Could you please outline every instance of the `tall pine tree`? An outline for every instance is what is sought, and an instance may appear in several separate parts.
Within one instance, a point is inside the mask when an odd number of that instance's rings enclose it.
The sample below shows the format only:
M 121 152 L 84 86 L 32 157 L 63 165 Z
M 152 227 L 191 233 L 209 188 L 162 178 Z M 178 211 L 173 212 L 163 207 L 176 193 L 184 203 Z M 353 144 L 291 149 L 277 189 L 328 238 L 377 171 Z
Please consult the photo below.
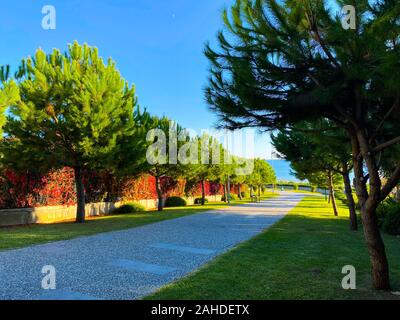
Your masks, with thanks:
M 53 168 L 69 166 L 74 168 L 77 199 L 77 213 L 76 220 L 79 224 L 85 221 L 85 192 L 82 175 L 85 169 L 102 168 L 110 163 L 118 144 L 120 138 L 134 134 L 134 121 L 133 114 L 136 103 L 134 88 L 130 87 L 121 76 L 114 63 L 110 58 L 106 64 L 98 53 L 98 49 L 85 45 L 81 46 L 76 42 L 69 46 L 65 55 L 56 49 L 48 56 L 42 49 L 38 49 L 34 57 L 24 60 L 18 73 L 18 99 L 12 98 L 15 91 L 15 83 L 6 86 L 0 93 L 8 98 L 7 105 L 11 110 L 5 129 L 7 139 L 5 140 L 7 153 L 10 162 L 16 162 L 17 166 L 40 166 L 44 168 Z M 19 158 L 18 153 L 26 155 Z
M 385 199 L 400 180 L 400 161 L 387 159 L 396 143 L 400 142 L 400 130 L 398 123 L 400 112 L 400 65 L 399 58 L 400 43 L 399 0 L 370 1 L 366 0 L 352 1 L 356 13 L 354 30 L 343 28 L 342 17 L 331 10 L 332 1 L 314 0 L 237 0 L 230 12 L 224 11 L 225 32 L 218 34 L 219 50 L 214 50 L 207 45 L 206 54 L 211 63 L 210 83 L 205 93 L 211 107 L 221 118 L 220 125 L 233 129 L 249 126 L 265 127 L 271 130 L 301 121 L 326 118 L 343 128 L 350 138 L 355 177 L 355 186 L 360 205 L 365 237 L 371 260 L 373 284 L 376 289 L 390 289 L 389 268 L 384 244 L 378 228 L 376 213 L 377 206 Z M 383 182 L 380 175 L 380 163 L 385 163 L 390 168 L 387 180 Z M 340 8 L 347 5 L 346 1 L 336 0 L 336 5 Z

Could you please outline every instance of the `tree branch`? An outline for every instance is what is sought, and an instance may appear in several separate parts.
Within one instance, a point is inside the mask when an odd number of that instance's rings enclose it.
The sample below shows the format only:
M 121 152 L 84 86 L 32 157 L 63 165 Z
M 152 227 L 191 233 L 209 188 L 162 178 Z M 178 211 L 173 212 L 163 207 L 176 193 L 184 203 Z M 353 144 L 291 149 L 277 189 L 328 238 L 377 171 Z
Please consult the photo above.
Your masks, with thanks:
M 374 133 L 371 137 L 369 141 L 371 144 L 373 141 L 377 136 L 379 132 L 383 126 L 388 117 L 399 107 L 400 98 L 398 95 L 393 105 L 388 111 L 383 118 L 377 127 Z
M 381 189 L 380 198 L 382 202 L 398 184 L 400 179 L 400 165 L 398 165 L 387 182 Z
M 374 152 L 378 152 L 382 150 L 395 144 L 400 142 L 400 136 L 386 142 L 379 145 L 372 150 Z

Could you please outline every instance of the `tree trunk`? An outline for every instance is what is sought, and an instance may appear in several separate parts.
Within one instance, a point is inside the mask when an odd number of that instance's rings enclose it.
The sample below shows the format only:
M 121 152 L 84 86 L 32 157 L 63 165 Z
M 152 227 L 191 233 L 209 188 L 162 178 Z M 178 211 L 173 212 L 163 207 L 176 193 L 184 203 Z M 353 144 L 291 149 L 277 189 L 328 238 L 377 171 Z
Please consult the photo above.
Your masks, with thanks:
M 201 205 L 204 206 L 205 204 L 205 182 L 203 179 L 201 182 L 202 194 Z
M 333 180 L 333 176 L 331 171 L 329 171 L 328 174 L 328 180 L 330 195 L 332 203 L 332 205 L 335 217 L 336 216 L 338 216 L 338 212 L 337 207 L 334 190 Z
M 372 276 L 374 288 L 380 290 L 390 290 L 389 267 L 385 249 L 385 246 L 379 231 L 376 214 L 376 209 L 368 205 L 364 205 L 361 210 L 362 219 L 365 237 L 369 251 L 372 268 Z
M 258 189 L 258 201 L 261 202 L 261 186 L 259 186 Z
M 243 198 L 241 192 L 241 186 L 242 185 L 238 184 L 238 196 L 239 200 L 242 200 Z
M 229 206 L 231 201 L 230 195 L 231 193 L 230 178 L 228 174 L 227 181 L 227 201 Z
M 76 222 L 79 223 L 84 223 L 85 221 L 85 192 L 83 183 L 82 168 L 80 167 L 75 167 L 74 170 L 76 189 L 77 203 Z
M 358 189 L 357 193 L 361 207 L 361 216 L 363 224 L 364 233 L 370 256 L 372 272 L 373 285 L 375 289 L 382 290 L 390 290 L 389 267 L 384 244 L 379 229 L 376 214 L 376 209 L 382 200 L 381 195 L 381 182 L 379 174 L 379 169 L 376 162 L 374 153 L 370 151 L 370 146 L 363 130 L 357 127 L 356 130 L 351 134 L 352 148 L 356 186 Z M 364 175 L 363 169 L 364 161 L 368 170 L 370 191 L 367 190 L 367 180 Z
M 358 230 L 357 218 L 355 204 L 352 192 L 352 189 L 349 174 L 347 167 L 347 165 L 343 165 L 343 169 L 342 174 L 344 182 L 345 187 L 345 191 L 349 209 L 350 223 L 350 231 L 354 231 Z
M 224 185 L 224 200 L 225 198 L 224 202 L 227 202 L 227 187 L 225 182 Z
M 163 196 L 160 183 L 160 177 L 157 176 L 155 177 L 156 181 L 156 188 L 158 200 L 158 210 L 159 212 L 163 211 Z

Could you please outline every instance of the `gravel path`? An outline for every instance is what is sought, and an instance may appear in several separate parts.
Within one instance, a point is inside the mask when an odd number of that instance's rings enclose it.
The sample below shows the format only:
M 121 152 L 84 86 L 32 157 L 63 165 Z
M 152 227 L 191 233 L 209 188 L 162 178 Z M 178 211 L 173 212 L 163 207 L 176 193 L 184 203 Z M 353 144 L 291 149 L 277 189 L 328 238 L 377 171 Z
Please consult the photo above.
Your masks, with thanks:
M 172 220 L 164 221 L 127 230 L 105 233 L 19 249 L 0 252 L 0 299 L 78 300 L 111 299 L 138 299 L 175 280 L 195 270 L 215 257 L 259 233 L 273 224 L 287 213 L 303 198 L 304 194 L 288 193 L 283 192 L 280 196 L 257 204 L 249 204 L 192 215 Z M 46 290 L 42 289 L 42 268 L 46 265 L 53 265 L 56 271 L 56 290 Z

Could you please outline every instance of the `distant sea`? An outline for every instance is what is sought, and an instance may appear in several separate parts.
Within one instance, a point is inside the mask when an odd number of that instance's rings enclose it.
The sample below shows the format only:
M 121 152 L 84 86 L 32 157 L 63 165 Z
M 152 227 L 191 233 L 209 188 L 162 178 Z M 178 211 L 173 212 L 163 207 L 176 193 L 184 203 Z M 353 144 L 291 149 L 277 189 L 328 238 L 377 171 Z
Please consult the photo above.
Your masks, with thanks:
M 266 160 L 273 168 L 275 171 L 275 175 L 276 173 L 277 180 L 282 180 L 289 181 L 298 182 L 301 180 L 298 180 L 295 176 L 291 174 L 290 162 L 289 162 L 285 160 Z

